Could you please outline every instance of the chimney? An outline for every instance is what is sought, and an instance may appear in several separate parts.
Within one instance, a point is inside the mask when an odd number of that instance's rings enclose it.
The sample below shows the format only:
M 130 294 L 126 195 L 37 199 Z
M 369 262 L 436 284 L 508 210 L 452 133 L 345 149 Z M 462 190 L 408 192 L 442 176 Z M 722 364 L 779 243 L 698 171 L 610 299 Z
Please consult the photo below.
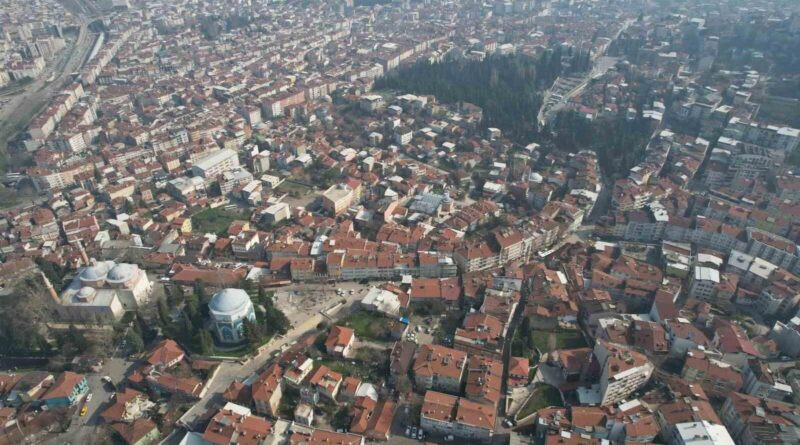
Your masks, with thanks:
M 61 301 L 57 293 L 49 280 L 43 272 L 39 271 L 40 274 L 45 285 L 52 300 L 54 301 L 56 305 L 61 305 Z

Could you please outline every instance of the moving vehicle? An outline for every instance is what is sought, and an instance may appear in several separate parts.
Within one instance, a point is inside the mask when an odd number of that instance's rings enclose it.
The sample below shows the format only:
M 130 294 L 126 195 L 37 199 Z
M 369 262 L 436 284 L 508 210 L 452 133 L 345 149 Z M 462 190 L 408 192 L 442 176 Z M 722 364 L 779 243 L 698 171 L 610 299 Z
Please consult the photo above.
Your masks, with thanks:
M 88 410 L 88 406 L 84 405 L 81 410 L 80 412 L 80 416 L 85 416 L 87 414 Z

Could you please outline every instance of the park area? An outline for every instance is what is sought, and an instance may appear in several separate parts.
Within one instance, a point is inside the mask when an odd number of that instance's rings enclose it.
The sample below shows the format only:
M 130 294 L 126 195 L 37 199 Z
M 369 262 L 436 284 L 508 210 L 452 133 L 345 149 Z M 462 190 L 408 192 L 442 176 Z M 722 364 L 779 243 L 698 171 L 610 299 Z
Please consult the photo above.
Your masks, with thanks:
M 532 357 L 539 353 L 543 354 L 557 350 L 581 348 L 587 345 L 579 330 L 542 330 L 530 328 L 526 329 L 527 323 L 523 323 L 515 333 L 512 343 L 512 353 L 514 356 L 527 357 Z
M 354 356 L 350 358 L 322 358 L 316 361 L 319 364 L 327 366 L 332 370 L 340 373 L 345 377 L 357 377 L 364 380 L 377 383 L 384 380 L 388 374 L 388 350 L 382 350 L 369 347 L 363 347 L 356 350 Z
M 533 331 L 533 342 L 536 348 L 541 352 L 550 352 L 555 350 L 580 348 L 587 345 L 579 331 Z
M 343 320 L 340 325 L 348 327 L 354 330 L 357 339 L 381 342 L 387 342 L 391 341 L 390 320 L 382 315 L 370 313 L 366 311 L 360 310 L 352 314 Z
M 193 231 L 200 233 L 213 233 L 219 235 L 225 235 L 230 224 L 236 220 L 249 220 L 249 215 L 247 211 L 236 209 L 227 209 L 222 206 L 217 208 L 211 208 L 200 211 L 191 217 Z
M 276 189 L 278 192 L 287 194 L 290 196 L 298 198 L 303 197 L 313 192 L 313 188 L 303 183 L 287 179 L 282 182 Z
M 563 406 L 562 398 L 558 389 L 550 385 L 542 384 L 538 384 L 534 389 L 524 405 L 517 414 L 517 420 L 520 420 L 538 411 L 543 408 L 554 406 L 559 407 Z

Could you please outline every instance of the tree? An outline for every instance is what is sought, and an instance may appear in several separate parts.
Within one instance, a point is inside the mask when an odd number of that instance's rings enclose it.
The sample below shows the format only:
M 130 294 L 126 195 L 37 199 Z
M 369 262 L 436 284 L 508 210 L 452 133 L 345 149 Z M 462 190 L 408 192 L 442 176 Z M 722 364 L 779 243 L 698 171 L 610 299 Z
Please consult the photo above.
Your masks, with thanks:
M 167 304 L 171 307 L 175 307 L 180 303 L 179 296 L 172 286 L 164 286 L 165 296 L 166 294 L 166 300 Z
M 287 333 L 291 324 L 283 312 L 270 304 L 267 305 L 265 316 L 263 325 L 267 335 L 273 336 L 274 335 L 282 335 Z
M 206 293 L 205 289 L 204 284 L 200 279 L 196 279 L 194 283 L 193 293 L 199 302 L 204 302 L 206 298 Z
M 246 318 L 243 322 L 243 336 L 252 347 L 255 348 L 259 347 L 261 345 L 264 335 L 264 329 L 258 322 L 254 322 Z
M 36 257 L 34 261 L 50 282 L 57 291 L 61 291 L 64 288 L 63 279 L 66 274 L 66 270 L 61 266 L 55 263 L 40 257 Z
M 398 90 L 421 94 L 432 94 L 445 103 L 469 102 L 483 108 L 482 128 L 497 127 L 503 129 L 513 138 L 530 140 L 537 132 L 536 116 L 541 105 L 540 89 L 548 88 L 562 72 L 560 46 L 555 50 L 545 52 L 544 56 L 537 59 L 526 55 L 490 56 L 481 61 L 461 59 L 432 63 L 421 61 L 409 67 L 390 73 L 375 82 L 375 88 Z
M 141 334 L 134 329 L 130 329 L 127 333 L 125 337 L 130 348 L 133 353 L 139 353 L 144 351 L 145 345 Z
M 350 417 L 347 406 L 343 406 L 338 409 L 331 420 L 331 426 L 338 430 L 339 429 L 349 430 L 350 422 Z
M 266 292 L 263 286 L 264 285 L 259 284 L 257 291 L 257 300 L 262 303 L 265 303 L 267 296 Z
M 162 298 L 158 300 L 157 305 L 158 313 L 160 324 L 163 327 L 169 324 L 171 320 L 170 319 L 169 310 L 166 299 Z
M 249 293 L 249 292 L 252 288 L 252 282 L 245 277 L 244 277 L 240 279 L 239 278 L 237 285 L 239 288 Z
M 203 329 L 198 331 L 196 335 L 196 343 L 201 354 L 206 355 L 210 355 L 214 353 L 214 344 L 212 336 L 208 330 Z
M 65 357 L 75 356 L 83 353 L 89 348 L 90 344 L 82 332 L 73 325 L 71 323 L 66 333 L 57 337 L 58 345 Z

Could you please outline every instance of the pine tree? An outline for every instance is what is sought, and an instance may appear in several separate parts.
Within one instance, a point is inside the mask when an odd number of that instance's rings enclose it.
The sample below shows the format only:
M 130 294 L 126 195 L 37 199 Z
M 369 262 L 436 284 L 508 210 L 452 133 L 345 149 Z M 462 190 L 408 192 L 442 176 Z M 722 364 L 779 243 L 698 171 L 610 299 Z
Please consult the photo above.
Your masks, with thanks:
M 204 329 L 199 331 L 196 335 L 196 343 L 198 346 L 200 352 L 204 355 L 212 355 L 214 352 L 214 344 L 213 339 L 209 331 Z
M 162 298 L 158 300 L 157 306 L 160 324 L 163 327 L 170 323 L 169 308 L 168 308 L 166 300 Z
M 126 335 L 126 339 L 129 346 L 132 352 L 137 353 L 144 351 L 145 346 L 141 334 L 134 329 L 130 329 Z

